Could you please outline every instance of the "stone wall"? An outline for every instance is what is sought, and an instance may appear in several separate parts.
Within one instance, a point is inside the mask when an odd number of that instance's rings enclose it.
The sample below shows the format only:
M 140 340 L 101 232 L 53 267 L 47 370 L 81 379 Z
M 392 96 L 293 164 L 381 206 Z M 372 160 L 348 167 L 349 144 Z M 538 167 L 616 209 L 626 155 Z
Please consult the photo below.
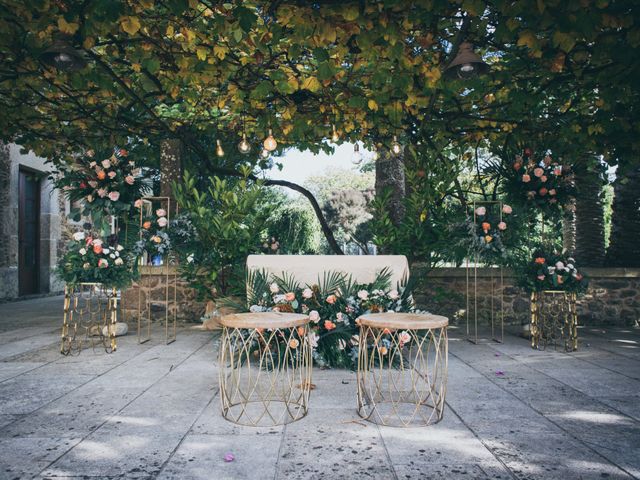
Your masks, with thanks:
M 39 293 L 59 292 L 63 289 L 63 285 L 54 273 L 61 234 L 60 225 L 60 197 L 47 177 L 51 169 L 45 159 L 38 157 L 31 152 L 23 154 L 19 145 L 0 143 L 0 200 L 1 204 L 0 225 L 0 301 L 13 299 L 19 296 L 18 256 L 19 204 L 19 174 L 21 167 L 37 173 L 41 179 L 40 212 L 40 256 Z
M 640 325 L 640 269 L 610 268 L 583 269 L 590 279 L 589 289 L 578 301 L 578 315 L 580 325 L 608 325 L 629 326 Z M 412 268 L 412 274 L 418 276 L 419 284 L 414 295 L 419 306 L 431 312 L 448 316 L 453 324 L 464 324 L 466 320 L 465 312 L 466 308 L 467 273 L 465 268 L 439 268 L 429 271 L 418 264 Z M 516 285 L 518 281 L 510 270 L 504 270 L 504 316 L 506 324 L 517 325 L 527 325 L 530 320 L 530 296 Z M 500 284 L 499 269 L 477 268 L 478 315 L 480 323 L 487 323 L 489 318 L 492 278 L 493 274 L 494 291 L 499 292 L 498 288 Z M 470 272 L 470 309 L 473 309 L 473 268 Z M 500 305 L 496 299 L 495 309 L 499 311 Z
M 199 322 L 205 311 L 205 302 L 197 302 L 195 291 L 189 287 L 187 283 L 176 274 L 176 268 L 172 266 L 165 267 L 144 266 L 140 268 L 140 279 L 122 293 L 122 307 L 126 321 L 137 321 L 139 304 L 145 306 L 149 298 L 152 305 L 152 320 L 157 321 L 164 321 L 165 309 L 162 303 L 166 298 L 167 270 L 169 274 L 169 294 L 170 298 L 169 309 L 170 316 L 176 311 L 178 320 L 185 322 Z M 177 302 L 173 302 L 174 289 L 173 284 L 175 278 Z

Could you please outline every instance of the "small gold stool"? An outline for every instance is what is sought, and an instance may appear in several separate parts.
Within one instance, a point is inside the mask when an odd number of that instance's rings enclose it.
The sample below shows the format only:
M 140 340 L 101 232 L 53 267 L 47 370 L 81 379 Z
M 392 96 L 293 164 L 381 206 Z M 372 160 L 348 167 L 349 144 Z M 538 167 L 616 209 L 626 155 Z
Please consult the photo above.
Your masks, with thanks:
M 220 376 L 220 393 L 223 417 L 232 422 L 249 426 L 272 426 L 290 423 L 307 415 L 311 381 L 311 349 L 308 339 L 308 315 L 272 312 L 227 315 L 221 318 L 223 329 L 219 360 Z
M 425 426 L 442 420 L 446 391 L 448 351 L 447 327 L 449 320 L 441 315 L 393 313 L 364 314 L 357 321 L 360 327 L 358 368 L 357 373 L 358 393 L 357 398 L 359 415 L 364 419 L 382 425 L 407 427 L 414 426 Z

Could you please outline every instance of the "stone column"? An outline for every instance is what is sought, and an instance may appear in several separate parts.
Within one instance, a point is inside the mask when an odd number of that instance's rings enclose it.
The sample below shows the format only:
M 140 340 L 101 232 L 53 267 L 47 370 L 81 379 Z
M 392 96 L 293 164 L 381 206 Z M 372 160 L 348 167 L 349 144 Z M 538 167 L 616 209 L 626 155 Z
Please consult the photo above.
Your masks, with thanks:
M 160 147 L 160 161 L 161 183 L 160 196 L 173 198 L 172 186 L 172 182 L 181 180 L 182 176 L 182 160 L 183 146 L 181 140 L 177 139 L 168 139 L 162 141 Z
M 13 258 L 11 254 L 11 235 L 14 234 L 15 226 L 13 221 L 14 215 L 10 196 L 11 178 L 11 164 L 10 145 L 0 142 L 0 268 L 3 278 L 5 269 L 14 265 Z M 2 284 L 0 279 L 0 285 Z

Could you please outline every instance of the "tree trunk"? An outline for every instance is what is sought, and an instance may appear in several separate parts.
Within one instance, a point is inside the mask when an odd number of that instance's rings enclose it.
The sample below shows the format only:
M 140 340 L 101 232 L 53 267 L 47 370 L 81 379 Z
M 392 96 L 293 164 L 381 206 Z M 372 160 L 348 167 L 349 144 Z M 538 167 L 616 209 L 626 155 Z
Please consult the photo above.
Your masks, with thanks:
M 614 184 L 614 194 L 610 244 L 607 254 L 607 265 L 615 267 L 640 267 L 640 167 L 635 167 L 625 174 L 619 171 L 617 179 Z
M 576 207 L 575 218 L 576 236 L 575 257 L 579 266 L 599 267 L 603 265 L 605 256 L 604 215 L 602 200 L 602 184 L 597 172 L 584 166 L 579 166 L 575 174 L 576 196 Z
M 406 193 L 404 162 L 403 155 L 394 155 L 387 150 L 381 150 L 379 157 L 376 161 L 376 170 L 375 185 L 376 195 L 380 195 L 390 187 L 392 193 L 389 205 L 389 212 L 391 219 L 395 225 L 399 225 L 403 220 L 405 213 L 404 200 Z
M 164 139 L 160 145 L 160 171 L 161 175 L 160 182 L 160 196 L 173 198 L 172 182 L 179 182 L 182 177 L 182 157 L 183 147 L 181 139 Z
M 576 241 L 576 202 L 573 198 L 565 208 L 562 214 L 562 231 L 563 249 L 569 257 L 575 255 Z

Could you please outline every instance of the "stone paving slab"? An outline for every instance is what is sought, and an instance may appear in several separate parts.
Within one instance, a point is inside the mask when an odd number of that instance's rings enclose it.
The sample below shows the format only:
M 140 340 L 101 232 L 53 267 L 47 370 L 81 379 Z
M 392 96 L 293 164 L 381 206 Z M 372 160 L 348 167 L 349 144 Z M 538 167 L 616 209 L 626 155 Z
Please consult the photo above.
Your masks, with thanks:
M 118 350 L 112 354 L 86 348 L 79 356 L 62 357 L 57 349 L 62 298 L 48 298 L 0 305 L 0 479 L 27 478 L 272 479 L 477 479 L 568 479 L 640 478 L 640 331 L 636 329 L 582 328 L 579 352 L 533 351 L 526 339 L 507 334 L 504 343 L 469 344 L 456 329 L 451 329 L 447 405 L 443 421 L 427 428 L 381 427 L 362 421 L 355 412 L 356 376 L 351 371 L 314 369 L 309 416 L 288 426 L 254 428 L 235 425 L 221 418 L 218 392 L 217 335 L 184 327 L 173 344 L 164 346 L 162 330 L 157 328 L 151 341 L 140 346 L 134 333 L 118 339 Z M 230 452 L 236 456 L 233 462 L 224 462 L 223 456 Z

